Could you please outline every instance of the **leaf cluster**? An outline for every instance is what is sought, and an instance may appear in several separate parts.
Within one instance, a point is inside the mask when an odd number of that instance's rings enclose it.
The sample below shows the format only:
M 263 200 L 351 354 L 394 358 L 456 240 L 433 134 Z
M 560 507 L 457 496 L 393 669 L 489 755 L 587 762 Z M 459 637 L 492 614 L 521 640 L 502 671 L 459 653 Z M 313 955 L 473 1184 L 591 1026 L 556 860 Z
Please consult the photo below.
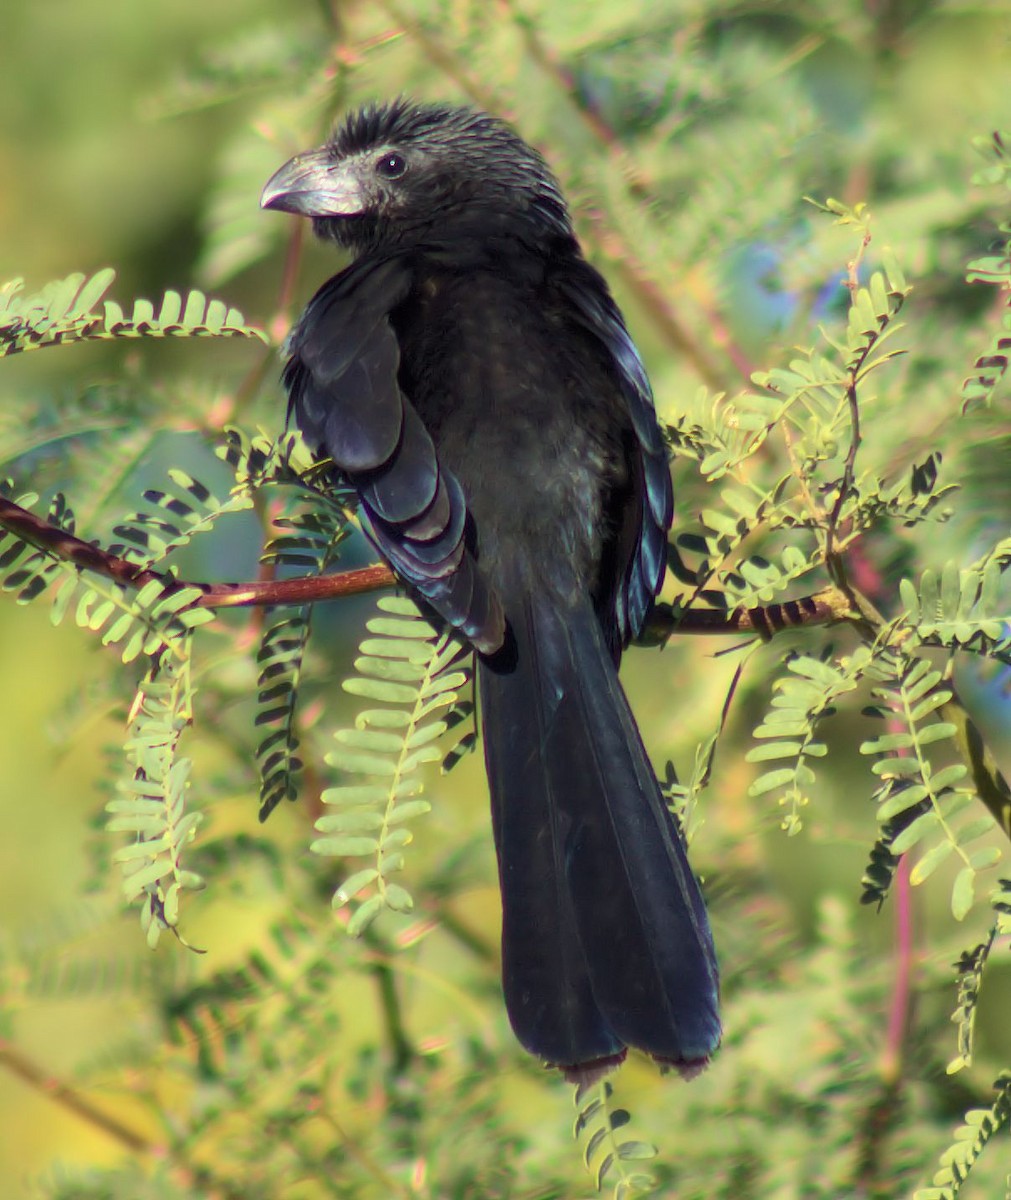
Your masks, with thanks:
M 430 803 L 423 798 L 423 766 L 443 758 L 437 743 L 448 727 L 445 713 L 458 703 L 460 690 L 470 683 L 469 671 L 461 669 L 466 650 L 452 635 L 435 632 L 414 603 L 403 597 L 384 597 L 378 601 L 379 614 L 367 622 L 368 636 L 360 643 L 355 676 L 344 681 L 345 691 L 385 706 L 360 710 L 352 728 L 338 729 L 333 736 L 338 746 L 327 755 L 327 761 L 345 781 L 323 792 L 321 799 L 330 809 L 314 823 L 318 836 L 309 847 L 319 855 L 365 860 L 335 891 L 332 904 L 339 909 L 357 900 L 347 926 L 350 935 L 359 937 L 385 908 L 404 913 L 414 908 L 410 892 L 390 877 L 404 869 L 404 848 L 412 841 L 408 822 L 430 811 Z

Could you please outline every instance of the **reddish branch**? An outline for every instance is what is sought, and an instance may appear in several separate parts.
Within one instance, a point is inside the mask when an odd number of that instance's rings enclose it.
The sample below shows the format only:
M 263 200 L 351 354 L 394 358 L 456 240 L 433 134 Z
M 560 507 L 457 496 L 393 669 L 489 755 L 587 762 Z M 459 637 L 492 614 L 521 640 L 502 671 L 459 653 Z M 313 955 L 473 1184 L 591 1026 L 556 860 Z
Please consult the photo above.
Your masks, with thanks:
M 329 576 L 230 583 L 208 583 L 180 580 L 171 575 L 140 566 L 70 534 L 5 498 L 0 498 L 0 524 L 25 541 L 79 567 L 103 575 L 125 586 L 139 588 L 152 581 L 173 589 L 197 588 L 202 594 L 194 603 L 195 607 L 214 608 L 307 603 L 377 590 L 395 584 L 396 580 L 389 568 L 382 564 Z
M 328 575 L 278 580 L 214 583 L 179 580 L 175 576 L 135 564 L 52 524 L 11 501 L 0 496 L 0 525 L 21 539 L 54 556 L 131 588 L 139 588 L 155 580 L 169 590 L 196 589 L 202 594 L 193 602 L 195 607 L 214 608 L 312 603 L 392 587 L 398 580 L 384 564 Z M 662 642 L 675 633 L 710 634 L 756 633 L 765 638 L 784 628 L 841 621 L 853 617 L 847 598 L 833 587 L 810 596 L 754 609 L 678 611 L 667 605 L 659 604 L 651 615 L 643 635 L 645 641 Z

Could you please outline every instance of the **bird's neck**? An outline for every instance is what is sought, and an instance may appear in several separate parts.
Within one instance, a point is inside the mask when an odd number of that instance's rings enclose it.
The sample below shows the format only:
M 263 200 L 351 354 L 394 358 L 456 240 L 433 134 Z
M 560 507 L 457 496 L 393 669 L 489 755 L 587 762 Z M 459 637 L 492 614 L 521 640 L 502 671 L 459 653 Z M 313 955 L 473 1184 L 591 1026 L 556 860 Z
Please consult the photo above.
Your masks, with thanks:
M 472 203 L 441 215 L 439 221 L 415 228 L 399 227 L 395 237 L 385 236 L 382 228 L 363 224 L 351 229 L 356 257 L 408 256 L 422 268 L 431 267 L 437 270 L 449 267 L 456 271 L 508 270 L 510 264 L 522 259 L 543 263 L 549 261 L 560 263 L 569 257 L 581 258 L 581 250 L 566 216 L 548 221 L 534 206 L 523 212 L 505 213 L 477 203 Z

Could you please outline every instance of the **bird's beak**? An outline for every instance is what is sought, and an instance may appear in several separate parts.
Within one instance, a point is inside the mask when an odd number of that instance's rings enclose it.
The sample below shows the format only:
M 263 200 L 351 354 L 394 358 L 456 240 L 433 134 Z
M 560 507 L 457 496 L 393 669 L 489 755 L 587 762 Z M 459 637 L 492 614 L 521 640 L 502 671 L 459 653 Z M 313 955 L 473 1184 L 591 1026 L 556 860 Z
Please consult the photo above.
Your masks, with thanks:
M 261 197 L 261 207 L 317 218 L 349 216 L 358 215 L 366 209 L 366 199 L 361 184 L 347 163 L 335 163 L 325 148 L 299 155 L 287 162 L 268 180 Z

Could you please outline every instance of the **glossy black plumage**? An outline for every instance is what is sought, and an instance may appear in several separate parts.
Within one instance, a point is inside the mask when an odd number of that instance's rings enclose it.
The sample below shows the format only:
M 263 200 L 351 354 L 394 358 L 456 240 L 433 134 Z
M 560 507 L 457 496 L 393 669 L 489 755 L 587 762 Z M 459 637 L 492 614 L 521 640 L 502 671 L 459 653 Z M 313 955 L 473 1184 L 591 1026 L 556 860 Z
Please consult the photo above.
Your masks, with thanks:
M 263 205 L 311 216 L 317 233 L 353 250 L 354 263 L 321 287 L 291 334 L 285 380 L 292 411 L 308 441 L 356 487 L 375 545 L 403 579 L 477 648 L 483 732 L 503 901 L 503 982 L 509 1016 L 520 1041 L 533 1053 L 584 1080 L 634 1046 L 689 1071 L 706 1060 L 719 1041 L 717 969 L 702 897 L 657 784 L 615 670 L 623 648 L 639 630 L 662 580 L 672 501 L 667 461 L 643 365 L 603 279 L 582 257 L 557 184 L 542 159 L 503 124 L 484 113 L 398 102 L 353 114 L 325 147 L 287 163 L 266 186 Z

